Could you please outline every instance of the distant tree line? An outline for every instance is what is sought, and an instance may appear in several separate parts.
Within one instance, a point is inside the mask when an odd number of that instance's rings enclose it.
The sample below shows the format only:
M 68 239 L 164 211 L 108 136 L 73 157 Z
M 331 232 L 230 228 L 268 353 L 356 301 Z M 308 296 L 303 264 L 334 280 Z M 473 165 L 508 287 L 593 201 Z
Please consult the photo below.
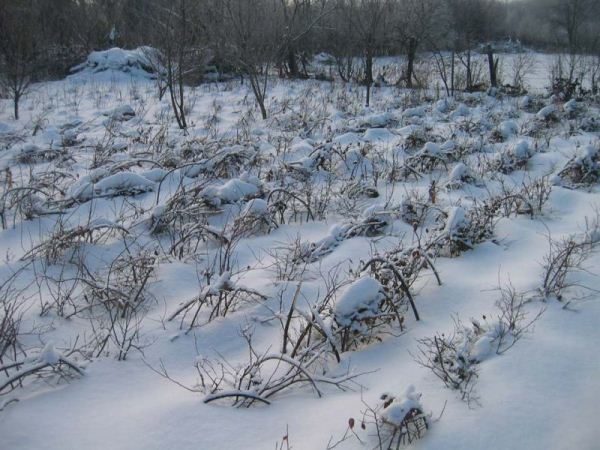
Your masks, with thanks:
M 32 81 L 66 74 L 69 68 L 84 59 L 90 51 L 116 47 L 131 48 L 146 45 L 159 49 L 165 73 L 165 92 L 169 93 L 181 127 L 186 127 L 181 87 L 208 64 L 221 70 L 243 75 L 249 82 L 265 117 L 264 100 L 267 82 L 266 74 L 275 70 L 283 77 L 306 77 L 308 57 L 323 51 L 335 59 L 338 74 L 343 79 L 354 78 L 352 58 L 363 58 L 362 81 L 367 87 L 367 104 L 370 86 L 374 82 L 373 57 L 400 54 L 407 56 L 402 78 L 408 88 L 417 82 L 413 65 L 418 53 L 425 51 L 456 53 L 467 70 L 467 86 L 470 81 L 471 51 L 481 43 L 508 40 L 543 49 L 567 51 L 571 54 L 584 53 L 600 54 L 600 0 L 229 0 L 1 0 L 0 5 L 0 94 L 15 99 L 15 116 L 18 116 L 18 101 Z M 494 57 L 490 48 L 490 77 L 494 85 Z

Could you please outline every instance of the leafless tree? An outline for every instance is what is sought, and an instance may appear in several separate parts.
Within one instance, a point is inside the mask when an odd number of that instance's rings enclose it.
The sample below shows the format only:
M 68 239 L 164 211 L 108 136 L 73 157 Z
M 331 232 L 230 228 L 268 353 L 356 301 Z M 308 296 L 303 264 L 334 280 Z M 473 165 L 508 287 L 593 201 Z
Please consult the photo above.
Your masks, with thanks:
M 33 1 L 20 0 L 11 2 L 1 2 L 0 11 L 0 88 L 4 89 L 13 100 L 15 121 L 19 119 L 19 103 L 21 99 L 29 90 L 32 80 L 41 67 L 41 43 L 38 37 L 34 12 L 36 7 Z
M 414 81 L 418 82 L 414 70 L 414 66 L 418 51 L 424 42 L 435 42 L 438 37 L 438 28 L 443 4 L 438 0 L 403 0 L 399 2 L 397 14 L 397 22 L 395 28 L 403 48 L 407 57 L 407 66 L 406 71 L 403 77 L 407 87 L 411 88 Z
M 384 44 L 389 34 L 391 13 L 394 3 L 389 0 L 349 0 L 341 2 L 340 12 L 342 13 L 345 20 L 352 25 L 354 40 L 355 38 L 356 48 L 360 53 L 364 62 L 364 75 L 362 81 L 366 87 L 366 106 L 370 106 L 371 90 L 374 81 L 373 74 L 374 58 L 377 54 L 378 49 Z
M 186 101 L 185 88 L 186 82 L 202 71 L 206 55 L 205 50 L 202 46 L 202 23 L 197 21 L 198 3 L 194 3 L 189 0 L 178 0 L 174 2 L 159 2 L 156 7 L 156 15 L 155 22 L 157 26 L 156 45 L 160 53 L 159 62 L 163 63 L 164 76 L 172 107 L 179 128 L 184 129 L 188 128 L 187 112 L 188 106 Z

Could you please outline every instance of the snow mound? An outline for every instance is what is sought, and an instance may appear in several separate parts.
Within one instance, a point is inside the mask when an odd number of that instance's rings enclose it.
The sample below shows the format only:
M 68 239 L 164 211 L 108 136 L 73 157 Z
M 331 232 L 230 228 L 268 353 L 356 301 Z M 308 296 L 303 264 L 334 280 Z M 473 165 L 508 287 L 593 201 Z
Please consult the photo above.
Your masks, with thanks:
M 423 408 L 421 404 L 420 399 L 422 394 L 417 392 L 414 386 L 410 385 L 405 391 L 404 395 L 394 398 L 392 402 L 384 411 L 382 415 L 385 422 L 386 422 L 397 427 L 401 426 L 405 421 L 411 412 L 415 410 L 422 411 Z M 384 394 L 383 399 L 385 400 L 391 396 Z
M 556 106 L 552 104 L 543 108 L 537 112 L 536 117 L 540 120 L 549 121 L 557 118 L 558 110 Z
M 117 194 L 126 191 L 135 191 L 144 192 L 154 189 L 155 183 L 137 174 L 124 172 L 121 172 L 105 178 L 99 181 L 95 186 L 95 190 L 97 194 L 106 195 Z
M 130 172 L 120 172 L 113 175 L 108 175 L 106 171 L 102 169 L 98 169 L 72 185 L 68 192 L 69 198 L 79 202 L 86 202 L 97 196 L 106 196 L 135 195 L 153 190 L 156 184 L 152 181 L 140 175 Z
M 458 234 L 461 228 L 469 224 L 466 215 L 466 213 L 464 209 L 460 207 L 451 207 L 448 212 L 448 217 L 443 231 L 447 236 L 451 238 Z
M 251 215 L 254 216 L 260 216 L 268 214 L 268 203 L 262 199 L 256 198 L 251 200 L 247 202 L 242 211 L 242 215 L 245 216 Z
M 104 115 L 109 117 L 111 119 L 117 121 L 127 121 L 136 116 L 135 112 L 131 106 L 127 105 L 123 105 L 115 108 L 111 110 L 105 112 Z
M 85 62 L 72 68 L 71 73 L 88 73 L 92 74 L 109 71 L 115 71 L 142 77 L 147 78 L 153 78 L 151 61 L 147 58 L 149 47 L 141 47 L 133 50 L 127 50 L 119 48 L 114 48 L 103 51 L 97 51 L 90 53 Z
M 349 325 L 357 316 L 364 317 L 376 315 L 378 312 L 378 303 L 381 298 L 383 289 L 380 283 L 374 277 L 366 276 L 355 281 L 346 288 L 337 302 L 335 306 L 335 316 L 337 321 L 342 325 Z
M 203 192 L 204 198 L 215 206 L 219 206 L 221 204 L 228 204 L 237 202 L 243 199 L 249 199 L 256 196 L 260 193 L 260 190 L 256 183 L 247 182 L 252 180 L 246 180 L 234 178 L 229 180 L 224 184 L 220 186 L 208 186 Z

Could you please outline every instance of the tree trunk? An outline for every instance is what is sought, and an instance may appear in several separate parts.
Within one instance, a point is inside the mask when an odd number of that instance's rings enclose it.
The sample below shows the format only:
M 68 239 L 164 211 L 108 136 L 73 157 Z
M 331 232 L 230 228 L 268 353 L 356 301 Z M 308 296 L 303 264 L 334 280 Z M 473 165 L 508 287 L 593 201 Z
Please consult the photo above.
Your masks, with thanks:
M 288 46 L 287 57 L 287 63 L 288 67 L 289 75 L 292 78 L 298 78 L 299 76 L 299 70 L 296 57 L 296 53 L 293 48 L 292 46 Z
M 370 105 L 370 100 L 371 88 L 373 81 L 373 56 L 372 51 L 369 47 L 366 52 L 365 71 L 365 81 L 367 93 L 366 98 L 366 106 L 369 107 Z
M 455 52 L 453 49 L 452 53 L 451 68 L 451 93 L 452 97 L 454 97 L 455 91 Z
M 467 91 L 471 93 L 473 86 L 472 74 L 471 59 L 471 52 L 470 47 L 467 51 L 467 61 L 466 65 L 467 75 L 466 73 L 467 78 L 466 83 L 467 81 Z
M 490 76 L 490 85 L 493 89 L 497 87 L 497 74 L 498 60 L 494 58 L 494 54 L 493 49 L 491 45 L 487 45 L 486 49 L 488 60 L 488 64 Z
M 406 84 L 409 89 L 413 87 L 412 81 L 414 76 L 414 62 L 416 58 L 416 53 L 418 45 L 418 41 L 414 37 L 410 37 L 408 42 L 408 46 L 407 57 L 408 60 L 406 78 Z
M 19 94 L 15 94 L 14 97 L 14 116 L 15 120 L 19 120 L 19 106 L 20 96 Z

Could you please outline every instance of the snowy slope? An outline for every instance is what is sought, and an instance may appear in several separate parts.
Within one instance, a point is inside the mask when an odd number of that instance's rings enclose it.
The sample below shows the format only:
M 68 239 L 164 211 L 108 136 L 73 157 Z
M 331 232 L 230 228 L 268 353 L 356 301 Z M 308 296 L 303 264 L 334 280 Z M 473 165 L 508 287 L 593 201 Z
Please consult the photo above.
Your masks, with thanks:
M 46 367 L 0 390 L 0 449 L 267 449 L 378 448 L 375 425 L 360 427 L 365 409 L 376 406 L 384 392 L 398 397 L 384 417 L 395 422 L 410 408 L 422 407 L 430 429 L 410 449 L 595 449 L 600 439 L 595 419 L 600 405 L 600 302 L 597 277 L 598 185 L 600 178 L 599 102 L 589 98 L 569 105 L 538 94 L 528 99 L 462 93 L 447 101 L 430 91 L 416 95 L 391 87 L 374 88 L 372 107 L 364 108 L 362 88 L 335 82 L 273 80 L 267 105 L 273 116 L 261 122 L 247 85 L 236 82 L 205 85 L 189 90 L 191 128 L 185 134 L 174 126 L 167 98 L 158 102 L 153 81 L 144 69 L 143 55 L 112 50 L 110 55 L 92 55 L 78 73 L 62 81 L 38 84 L 23 102 L 23 119 L 12 121 L 7 103 L 0 113 L 0 206 L 4 225 L 0 231 L 0 299 L 5 306 L 17 298 L 21 320 L 17 352 L 2 354 L 0 385 L 26 368 Z M 231 371 L 249 360 L 245 337 L 251 332 L 256 354 L 282 358 L 266 361 L 251 383 L 234 389 L 223 383 L 214 392 L 251 391 L 294 368 L 282 337 L 289 316 L 291 341 L 299 340 L 302 328 L 313 319 L 315 359 L 307 367 L 315 381 L 357 375 L 338 388 L 326 383 L 298 382 L 247 408 L 230 406 L 235 397 L 212 402 L 195 366 L 226 360 Z M 476 338 L 460 345 L 477 374 L 467 399 L 417 362 L 424 340 L 436 336 L 453 337 L 458 319 Z M 585 260 L 566 279 L 574 284 L 560 292 L 540 292 L 550 239 L 571 238 L 585 244 Z M 499 288 L 510 285 L 525 299 L 523 324 L 541 314 L 509 348 L 495 354 Z M 420 319 L 416 320 L 408 296 L 388 264 L 398 260 Z M 134 333 L 122 342 L 123 328 L 110 331 L 111 320 L 121 325 L 128 316 Z M 495 212 L 490 224 L 484 221 L 485 201 Z M 216 307 L 219 298 L 233 299 L 229 308 Z M 531 82 L 542 89 L 548 73 Z M 60 362 L 64 357 L 84 374 Z M 484 331 L 471 327 L 474 318 Z

